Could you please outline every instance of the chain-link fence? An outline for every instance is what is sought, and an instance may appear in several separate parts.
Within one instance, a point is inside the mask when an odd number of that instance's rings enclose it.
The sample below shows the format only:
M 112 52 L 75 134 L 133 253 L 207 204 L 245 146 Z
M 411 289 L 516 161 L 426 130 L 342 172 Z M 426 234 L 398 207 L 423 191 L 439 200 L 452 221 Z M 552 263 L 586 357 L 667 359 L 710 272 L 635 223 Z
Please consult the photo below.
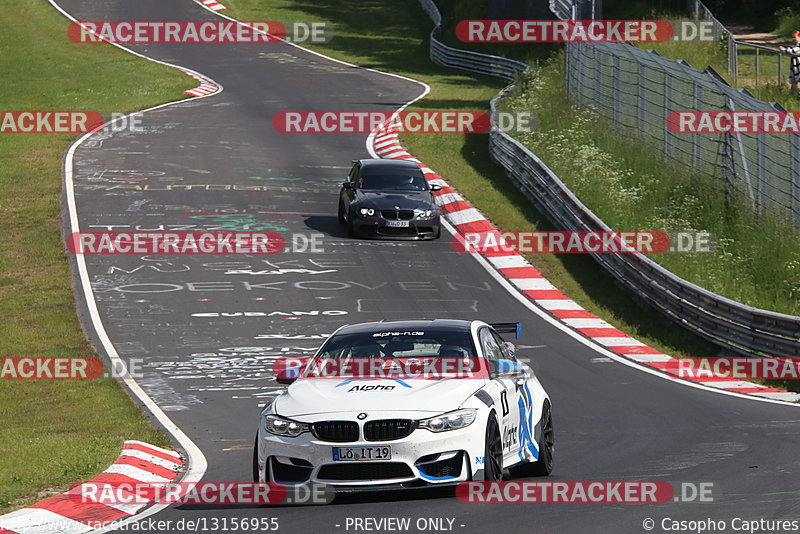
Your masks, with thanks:
M 800 318 L 750 307 L 705 290 L 675 275 L 642 254 L 594 254 L 593 258 L 625 289 L 679 325 L 730 351 L 740 354 L 800 357 Z M 489 135 L 489 150 L 494 160 L 501 164 L 515 185 L 560 229 L 577 230 L 610 230 L 607 225 L 578 200 L 550 169 L 518 141 L 510 136 L 497 125 L 497 104 L 515 85 L 510 85 L 494 97 L 490 105 L 493 125 Z M 664 117 L 659 123 L 648 117 L 647 110 L 655 111 L 664 103 L 640 87 L 630 68 L 628 78 L 602 78 L 602 62 L 609 59 L 616 73 L 622 72 L 622 62 L 614 60 L 615 54 L 593 54 L 600 75 L 590 79 L 599 92 L 615 94 L 616 98 L 604 100 L 605 111 L 622 119 L 621 94 L 635 94 L 639 98 L 635 124 L 628 122 L 630 128 L 647 132 L 648 119 L 662 135 L 662 139 L 685 152 L 685 148 L 667 136 Z M 431 59 L 438 64 L 484 74 L 488 73 L 511 81 L 515 76 L 507 69 L 524 71 L 528 66 L 507 59 L 447 47 L 437 39 L 441 17 L 433 0 L 419 0 L 436 25 L 431 34 Z M 666 69 L 661 78 L 650 72 L 650 83 L 661 81 L 661 87 L 670 87 L 670 100 L 672 90 L 685 91 L 685 87 L 667 80 Z M 647 68 L 643 63 L 634 74 L 647 78 Z M 695 94 L 699 100 L 703 98 L 703 85 L 698 85 Z M 579 76 L 574 82 L 587 83 L 587 78 Z M 732 141 L 717 141 L 723 146 L 732 146 Z M 654 61 L 668 61 L 655 55 Z M 722 159 L 733 160 L 733 155 L 727 155 Z M 704 74 L 713 77 L 713 71 Z M 568 0 L 552 0 L 563 3 Z
M 730 188 L 743 192 L 749 197 L 755 209 L 788 212 L 800 223 L 800 137 L 796 134 L 699 134 L 673 133 L 667 126 L 667 118 L 672 111 L 784 111 L 778 104 L 762 102 L 743 89 L 733 89 L 710 68 L 700 71 L 679 60 L 665 59 L 652 50 L 643 50 L 626 43 L 568 43 L 566 47 L 566 65 L 565 78 L 568 94 L 579 105 L 593 107 L 624 129 L 655 145 L 670 159 L 692 166 L 698 174 L 725 181 Z

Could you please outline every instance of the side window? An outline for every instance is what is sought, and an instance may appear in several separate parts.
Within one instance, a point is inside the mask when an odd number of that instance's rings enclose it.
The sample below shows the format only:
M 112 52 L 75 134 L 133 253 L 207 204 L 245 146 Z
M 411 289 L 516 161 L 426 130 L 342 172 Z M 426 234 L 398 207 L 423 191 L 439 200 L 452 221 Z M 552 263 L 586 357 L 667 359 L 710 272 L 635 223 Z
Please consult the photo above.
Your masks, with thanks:
M 489 361 L 491 372 L 493 377 L 504 376 L 504 377 L 515 376 L 519 368 L 519 364 L 514 356 L 504 347 L 502 339 L 494 332 L 487 328 L 483 328 L 480 332 L 479 337 L 484 354 Z
M 487 328 L 481 329 L 479 337 L 481 345 L 482 351 L 487 359 L 492 360 L 504 359 L 502 351 L 491 331 Z
M 502 340 L 496 332 L 491 332 L 492 335 L 495 341 L 498 345 L 502 354 L 501 358 L 507 360 L 517 363 L 516 357 L 506 348 L 504 340 Z
M 360 164 L 356 163 L 351 170 L 349 174 L 349 181 L 353 183 L 356 183 L 358 175 L 360 168 Z

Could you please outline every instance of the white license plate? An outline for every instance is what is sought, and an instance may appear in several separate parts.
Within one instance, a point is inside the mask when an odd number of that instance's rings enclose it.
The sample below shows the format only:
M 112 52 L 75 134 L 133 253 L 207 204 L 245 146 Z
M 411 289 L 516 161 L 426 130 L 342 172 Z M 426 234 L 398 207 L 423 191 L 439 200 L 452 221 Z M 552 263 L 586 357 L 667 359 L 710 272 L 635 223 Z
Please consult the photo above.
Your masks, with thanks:
M 391 227 L 409 227 L 410 225 L 409 221 L 403 220 L 387 220 L 386 222 L 386 226 Z
M 391 460 L 391 446 L 379 446 L 377 447 L 333 447 L 333 461 L 350 461 Z

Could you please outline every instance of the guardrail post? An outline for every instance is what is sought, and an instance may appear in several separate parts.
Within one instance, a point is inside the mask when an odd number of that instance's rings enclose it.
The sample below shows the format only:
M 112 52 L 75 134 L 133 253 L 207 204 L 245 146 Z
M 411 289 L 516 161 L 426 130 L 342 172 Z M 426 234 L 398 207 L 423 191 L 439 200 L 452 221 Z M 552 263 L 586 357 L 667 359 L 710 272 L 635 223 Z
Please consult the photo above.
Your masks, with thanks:
M 592 48 L 594 55 L 595 60 L 594 67 L 595 76 L 594 77 L 595 81 L 594 86 L 595 97 L 594 100 L 597 101 L 601 96 L 601 78 L 602 72 L 601 55 L 597 46 L 592 46 L 588 44 L 585 46 Z
M 672 78 L 670 74 L 666 72 L 665 85 L 664 110 L 664 118 L 668 117 L 670 112 L 672 111 L 671 107 L 672 99 Z M 664 150 L 666 155 L 670 155 L 671 151 L 671 144 L 670 131 L 667 126 L 667 122 L 666 120 L 663 121 L 665 133 Z
M 646 81 L 644 64 L 639 63 L 639 84 L 638 107 L 638 113 L 639 135 L 640 138 L 645 138 L 645 81 Z
M 620 89 L 619 85 L 620 59 L 618 55 L 614 55 L 614 69 L 613 73 L 614 87 L 613 103 L 614 119 L 615 122 L 619 123 L 620 119 Z
M 581 101 L 584 89 L 584 84 L 585 70 L 582 68 L 577 68 L 575 71 L 575 75 L 577 80 L 576 91 L 572 96 L 575 102 Z M 572 43 L 567 45 L 568 49 L 568 53 L 575 54 L 576 52 L 580 56 L 582 52 L 580 45 Z M 581 59 L 579 67 L 582 67 L 582 61 Z M 573 59 L 573 70 L 575 67 Z
M 766 164 L 765 160 L 766 156 L 766 134 L 758 134 L 758 188 L 757 186 L 759 210 L 760 212 L 764 209 L 763 198 L 763 191 L 766 184 Z
M 694 155 L 694 163 L 693 165 L 695 170 L 699 170 L 700 166 L 701 140 L 700 134 L 693 134 Z M 703 110 L 702 95 L 702 88 L 699 84 L 695 84 L 695 110 Z
M 756 55 L 755 60 L 756 78 L 755 85 L 758 86 L 759 82 L 759 75 L 760 67 L 759 56 L 760 58 L 759 51 L 760 53 L 759 48 L 755 48 Z
M 791 134 L 791 204 L 795 222 L 800 222 L 800 134 Z

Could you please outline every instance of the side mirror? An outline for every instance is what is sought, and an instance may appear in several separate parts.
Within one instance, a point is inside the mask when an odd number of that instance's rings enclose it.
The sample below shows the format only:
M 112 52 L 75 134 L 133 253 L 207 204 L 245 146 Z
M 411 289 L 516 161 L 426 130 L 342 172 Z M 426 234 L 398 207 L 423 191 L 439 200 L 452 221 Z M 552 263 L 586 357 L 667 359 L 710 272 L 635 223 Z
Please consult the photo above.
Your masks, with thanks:
M 433 185 L 430 187 L 431 192 L 436 192 L 441 190 L 442 188 L 442 186 L 437 184 Z
M 298 369 L 284 369 L 286 370 L 279 371 L 275 378 L 279 384 L 288 385 L 292 384 L 297 378 L 298 373 Z
M 350 189 L 350 190 L 354 189 L 354 185 L 352 182 L 348 181 L 342 183 L 342 187 L 345 189 Z

